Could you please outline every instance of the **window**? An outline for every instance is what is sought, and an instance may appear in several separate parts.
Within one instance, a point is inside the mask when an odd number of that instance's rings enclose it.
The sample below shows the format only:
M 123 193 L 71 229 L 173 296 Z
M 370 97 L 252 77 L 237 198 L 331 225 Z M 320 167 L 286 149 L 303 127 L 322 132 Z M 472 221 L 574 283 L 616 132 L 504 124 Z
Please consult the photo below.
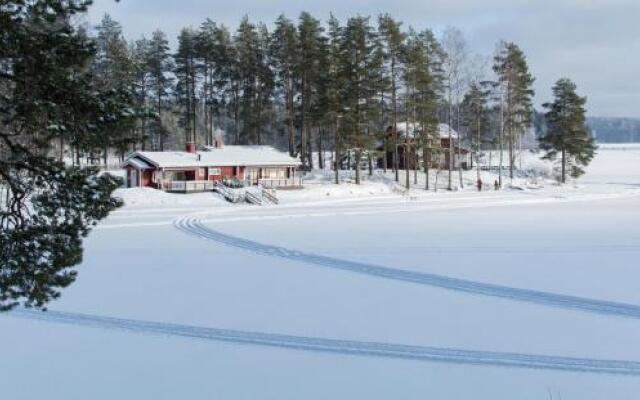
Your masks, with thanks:
M 210 167 L 209 170 L 209 175 L 221 175 L 221 170 L 220 168 L 216 168 Z

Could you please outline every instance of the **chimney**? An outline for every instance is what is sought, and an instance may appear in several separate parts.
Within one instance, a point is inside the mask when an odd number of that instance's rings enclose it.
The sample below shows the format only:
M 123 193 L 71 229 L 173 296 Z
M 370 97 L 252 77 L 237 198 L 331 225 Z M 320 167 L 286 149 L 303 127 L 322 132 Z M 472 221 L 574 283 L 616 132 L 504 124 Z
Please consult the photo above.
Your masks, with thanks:
M 191 153 L 195 153 L 196 151 L 196 147 L 195 143 L 191 142 L 187 142 L 186 145 L 186 152 Z
M 224 148 L 224 146 L 223 139 L 220 137 L 216 137 L 214 140 L 214 147 L 220 149 Z

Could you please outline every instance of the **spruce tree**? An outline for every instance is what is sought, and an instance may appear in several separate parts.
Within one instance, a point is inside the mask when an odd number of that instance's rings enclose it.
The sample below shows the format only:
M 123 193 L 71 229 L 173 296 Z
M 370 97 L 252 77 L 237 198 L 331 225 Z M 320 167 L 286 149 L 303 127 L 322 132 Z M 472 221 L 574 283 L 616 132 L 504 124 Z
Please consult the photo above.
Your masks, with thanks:
M 539 139 L 541 148 L 546 151 L 544 159 L 555 160 L 560 154 L 561 172 L 561 182 L 565 184 L 567 173 L 575 179 L 585 173 L 583 167 L 589 164 L 595 154 L 596 147 L 595 142 L 585 123 L 585 112 L 586 97 L 579 96 L 576 91 L 576 85 L 571 80 L 564 78 L 558 81 L 553 88 L 554 102 L 543 104 L 546 110 L 545 117 L 548 128 L 547 132 Z

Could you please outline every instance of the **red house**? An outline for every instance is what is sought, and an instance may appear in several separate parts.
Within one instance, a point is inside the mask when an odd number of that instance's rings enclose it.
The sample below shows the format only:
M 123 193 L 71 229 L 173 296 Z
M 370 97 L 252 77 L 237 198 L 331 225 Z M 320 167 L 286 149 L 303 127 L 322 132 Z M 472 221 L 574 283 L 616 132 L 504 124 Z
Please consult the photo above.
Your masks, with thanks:
M 466 169 L 470 168 L 472 152 L 467 148 L 460 146 L 458 133 L 447 124 L 440 123 L 437 128 L 439 144 L 440 152 L 432 155 L 431 166 L 444 169 L 448 167 L 449 161 L 449 137 L 450 133 L 453 141 L 452 149 L 456 155 L 453 167 Z M 415 131 L 421 125 L 412 123 L 400 122 L 397 125 L 399 145 L 398 151 L 399 161 L 399 169 L 405 169 L 407 165 L 411 169 L 415 169 L 415 146 L 410 146 L 409 152 L 409 156 L 405 157 L 406 147 L 402 145 L 407 141 L 411 144 L 415 143 Z M 393 159 L 394 155 L 393 144 L 394 139 L 393 134 L 393 126 L 387 127 L 387 145 L 386 151 L 387 169 L 393 168 Z M 383 151 L 384 145 L 380 145 L 379 151 Z M 418 148 L 418 154 L 421 154 L 422 150 Z
M 216 181 L 234 178 L 248 185 L 260 185 L 277 188 L 301 186 L 301 180 L 296 177 L 296 168 L 300 165 L 298 160 L 270 146 L 220 146 L 204 147 L 197 151 L 193 145 L 187 145 L 187 151 L 176 151 L 154 152 L 138 151 L 131 154 L 123 164 L 127 172 L 127 187 L 151 187 L 167 191 L 180 192 L 188 192 L 212 190 Z

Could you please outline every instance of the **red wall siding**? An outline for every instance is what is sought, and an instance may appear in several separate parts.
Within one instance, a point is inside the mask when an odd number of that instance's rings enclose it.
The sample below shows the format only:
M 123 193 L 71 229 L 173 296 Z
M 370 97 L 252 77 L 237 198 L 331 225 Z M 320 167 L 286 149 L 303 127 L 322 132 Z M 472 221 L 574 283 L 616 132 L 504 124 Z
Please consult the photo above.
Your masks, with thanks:
M 152 178 L 153 170 L 144 170 L 142 171 L 141 172 L 141 186 L 146 187 L 155 187 L 154 183 L 152 182 Z
M 225 178 L 231 178 L 235 175 L 234 171 L 235 167 L 212 167 L 210 168 L 209 169 L 209 180 L 221 180 Z M 220 173 L 219 175 L 215 175 L 211 174 L 211 172 L 212 168 L 216 168 L 220 169 Z

